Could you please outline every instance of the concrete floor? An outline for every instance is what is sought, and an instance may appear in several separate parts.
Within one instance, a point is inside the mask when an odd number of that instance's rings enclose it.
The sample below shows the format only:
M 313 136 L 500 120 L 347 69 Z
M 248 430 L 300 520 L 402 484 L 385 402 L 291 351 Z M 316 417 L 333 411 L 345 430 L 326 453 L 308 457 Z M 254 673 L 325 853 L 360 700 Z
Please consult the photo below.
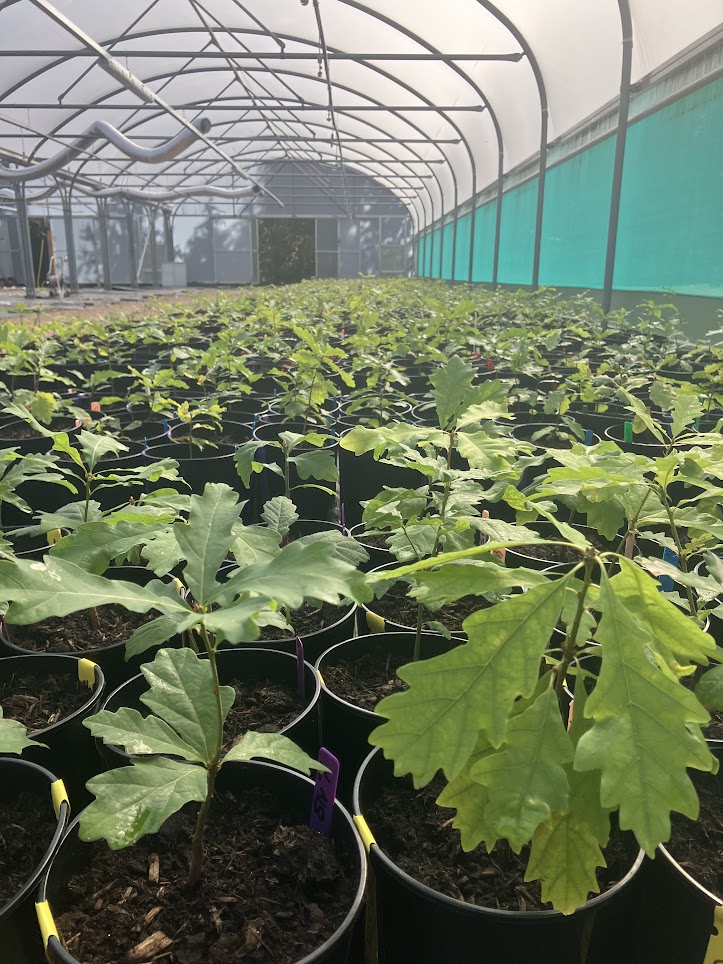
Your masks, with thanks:
M 170 300 L 178 300 L 197 293 L 187 289 L 117 288 L 111 291 L 93 288 L 82 289 L 79 293 L 69 295 L 62 299 L 50 297 L 48 291 L 40 291 L 35 299 L 26 299 L 24 287 L 0 288 L 0 318 L 19 320 L 21 316 L 34 318 L 39 314 L 46 316 L 68 313 L 76 316 L 89 309 L 102 311 L 115 306 L 137 303 L 153 298 L 161 297 Z

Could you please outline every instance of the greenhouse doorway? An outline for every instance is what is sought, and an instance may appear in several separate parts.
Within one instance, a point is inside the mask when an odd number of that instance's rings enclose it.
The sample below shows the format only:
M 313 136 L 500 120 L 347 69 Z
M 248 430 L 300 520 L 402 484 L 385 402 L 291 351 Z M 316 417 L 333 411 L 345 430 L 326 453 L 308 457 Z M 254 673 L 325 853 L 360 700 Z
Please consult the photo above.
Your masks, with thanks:
M 43 217 L 29 217 L 29 223 L 33 270 L 37 287 L 43 286 L 48 276 L 50 264 L 50 259 L 54 252 L 52 235 L 49 218 Z
M 288 284 L 314 277 L 316 272 L 315 255 L 315 220 L 302 218 L 269 218 L 258 220 L 259 279 L 261 284 Z

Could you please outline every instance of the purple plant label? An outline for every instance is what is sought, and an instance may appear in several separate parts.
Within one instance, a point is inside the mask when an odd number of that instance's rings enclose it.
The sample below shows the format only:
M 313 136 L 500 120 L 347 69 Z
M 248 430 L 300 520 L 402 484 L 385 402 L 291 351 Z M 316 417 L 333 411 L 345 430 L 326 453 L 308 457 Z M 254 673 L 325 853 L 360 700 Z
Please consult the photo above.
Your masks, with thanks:
M 674 580 L 671 576 L 663 574 L 658 577 L 658 579 L 661 591 L 669 593 L 674 591 Z M 665 546 L 663 552 L 663 561 L 673 566 L 678 567 L 679 558 L 676 552 Z
M 305 697 L 305 674 L 304 651 L 304 647 L 301 638 L 297 634 L 296 639 L 297 680 L 299 695 L 303 700 Z
M 585 432 L 584 444 L 587 446 L 593 446 L 593 434 L 592 430 L 588 429 Z
M 318 752 L 318 761 L 328 768 L 328 772 L 319 772 L 316 776 L 312 800 L 312 807 L 309 824 L 312 829 L 328 837 L 331 835 L 333 812 L 339 773 L 339 761 L 330 751 L 323 747 Z

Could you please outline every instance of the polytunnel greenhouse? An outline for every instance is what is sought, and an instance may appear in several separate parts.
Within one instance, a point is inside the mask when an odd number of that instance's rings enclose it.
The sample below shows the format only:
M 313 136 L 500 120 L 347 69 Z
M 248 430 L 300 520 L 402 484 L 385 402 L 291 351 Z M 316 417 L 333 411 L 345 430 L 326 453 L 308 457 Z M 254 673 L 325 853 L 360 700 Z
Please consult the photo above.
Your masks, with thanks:
M 715 964 L 723 959 L 723 66 L 722 0 L 415 0 L 127 0 L 0 0 L 0 964 Z

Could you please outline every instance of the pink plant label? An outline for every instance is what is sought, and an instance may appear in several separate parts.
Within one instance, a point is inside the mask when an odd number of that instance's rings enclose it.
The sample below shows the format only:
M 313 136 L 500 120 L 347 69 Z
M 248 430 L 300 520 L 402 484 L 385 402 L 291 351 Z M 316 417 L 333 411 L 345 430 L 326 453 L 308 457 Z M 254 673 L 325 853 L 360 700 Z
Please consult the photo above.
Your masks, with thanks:
M 338 782 L 339 768 L 339 761 L 330 751 L 323 747 L 318 752 L 318 761 L 328 768 L 328 772 L 319 772 L 316 777 L 312 800 L 312 807 L 309 825 L 312 829 L 328 837 L 331 836 L 333 812 Z

